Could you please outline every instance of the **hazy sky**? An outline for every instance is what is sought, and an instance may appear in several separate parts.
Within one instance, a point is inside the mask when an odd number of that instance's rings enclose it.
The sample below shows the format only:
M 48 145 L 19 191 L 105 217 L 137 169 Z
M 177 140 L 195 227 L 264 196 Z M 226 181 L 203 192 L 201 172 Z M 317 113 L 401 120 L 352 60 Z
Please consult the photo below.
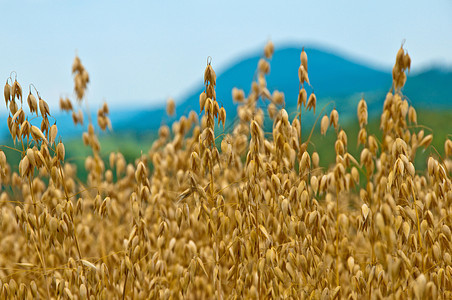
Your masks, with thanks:
M 29 83 L 34 83 L 43 98 L 49 102 L 51 109 L 56 110 L 59 96 L 68 95 L 73 99 L 73 82 L 70 65 L 77 52 L 91 77 L 87 98 L 93 108 L 97 108 L 104 99 L 112 106 L 120 107 L 141 106 L 150 106 L 171 96 L 177 100 L 201 82 L 207 56 L 213 57 L 213 66 L 217 73 L 242 56 L 261 49 L 270 37 L 277 47 L 286 44 L 305 44 L 322 46 L 378 67 L 391 69 L 402 40 L 406 39 L 405 47 L 412 58 L 412 70 L 416 71 L 434 63 L 444 63 L 452 67 L 452 0 L 428 1 L 338 1 L 263 1 L 116 1 L 110 0 L 48 1 L 44 0 L 14 1 L 0 1 L 2 11 L 0 22 L 2 30 L 2 40 L 0 48 L 0 79 L 5 81 L 13 69 L 17 72 L 19 81 L 27 92 Z

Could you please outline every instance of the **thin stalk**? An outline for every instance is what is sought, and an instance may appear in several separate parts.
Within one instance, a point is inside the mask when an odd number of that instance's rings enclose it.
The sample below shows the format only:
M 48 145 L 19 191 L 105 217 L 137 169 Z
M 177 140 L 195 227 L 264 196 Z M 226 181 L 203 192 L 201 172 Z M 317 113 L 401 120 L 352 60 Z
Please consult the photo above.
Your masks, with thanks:
M 125 275 L 125 279 L 123 288 L 122 299 L 125 300 L 126 288 L 128 276 L 128 271 L 126 268 Z
M 64 189 L 65 195 L 67 201 L 70 201 L 70 199 L 65 182 L 64 173 L 62 169 L 61 163 L 58 160 L 58 164 L 60 173 L 62 180 L 62 184 Z M 78 240 L 75 226 L 73 226 L 73 230 L 74 238 L 76 245 L 79 257 L 79 259 L 82 259 L 82 256 Z M 72 214 L 71 216 L 71 220 L 73 224 L 75 224 L 73 218 Z
M 422 267 L 423 273 L 425 273 L 424 254 L 424 250 L 420 228 L 420 223 L 419 214 L 416 203 L 416 197 L 413 185 L 412 183 L 411 187 L 413 199 L 413 204 L 415 209 L 417 224 L 418 235 L 419 243 L 421 248 L 422 258 Z
M 44 277 L 46 284 L 47 297 L 50 299 L 50 295 L 49 284 L 47 278 L 47 270 L 46 265 L 45 258 L 43 254 L 42 245 L 43 245 L 42 240 L 40 228 L 40 226 L 37 226 L 37 229 L 36 227 L 40 248 L 40 252 L 36 246 L 37 249 L 38 255 L 40 257 L 41 263 L 43 267 L 44 273 Z M 39 219 L 36 204 L 36 200 L 35 200 L 33 187 L 31 179 L 31 173 L 28 177 L 29 184 L 30 188 L 30 191 L 32 199 L 36 220 L 38 223 Z
M 256 198 L 255 211 L 255 219 L 257 238 L 257 262 L 258 266 L 259 266 L 260 252 L 260 241 L 259 227 L 258 216 L 259 210 L 258 197 Z M 259 272 L 259 267 L 257 269 L 258 281 L 258 299 L 261 299 L 261 275 Z M 256 182 L 254 183 L 258 185 L 257 180 L 255 179 Z
M 215 250 L 215 258 L 216 266 L 218 270 L 217 291 L 217 299 L 221 300 L 222 298 L 221 283 L 221 276 L 219 262 L 219 239 L 217 230 L 215 230 L 214 235 L 215 233 L 215 241 L 216 245 Z M 214 196 L 215 193 L 214 188 L 213 164 L 213 162 L 211 158 L 209 163 L 210 179 L 210 192 L 211 202 L 214 203 L 215 207 L 219 208 L 219 204 L 215 201 Z M 211 150 L 213 149 L 214 145 L 213 141 L 210 146 Z M 217 224 L 215 224 L 215 229 L 218 229 L 217 228 Z M 214 274 L 215 276 L 215 271 Z
M 338 286 L 340 285 L 339 274 L 339 192 L 337 188 L 336 189 L 336 286 Z
M 215 250 L 215 259 L 216 267 L 218 268 L 218 272 L 220 271 L 219 264 L 219 245 L 218 232 L 215 230 L 215 241 L 216 245 Z M 210 192 L 211 200 L 217 207 L 217 203 L 214 200 L 213 173 L 213 169 L 212 162 L 210 162 Z M 220 274 L 218 274 L 217 287 L 217 298 L 221 300 L 221 278 Z M 216 223 L 215 225 L 215 229 L 216 229 L 217 225 Z M 215 277 L 215 273 L 214 271 L 214 275 Z

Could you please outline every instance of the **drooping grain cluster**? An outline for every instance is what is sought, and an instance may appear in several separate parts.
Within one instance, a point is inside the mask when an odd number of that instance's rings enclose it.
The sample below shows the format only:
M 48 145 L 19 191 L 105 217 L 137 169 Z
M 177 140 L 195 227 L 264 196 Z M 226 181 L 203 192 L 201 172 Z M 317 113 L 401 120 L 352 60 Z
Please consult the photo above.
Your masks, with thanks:
M 82 101 L 83 97 L 84 99 L 85 92 L 87 88 L 87 84 L 89 83 L 89 75 L 82 64 L 81 61 L 78 56 L 76 56 L 73 63 L 72 68 L 72 72 L 74 75 L 74 90 L 76 94 L 77 98 L 78 101 Z
M 397 54 L 393 85 L 385 100 L 380 124 L 383 135 L 381 140 L 367 130 L 368 117 L 366 101 L 362 99 L 358 105 L 360 158 L 350 155 L 347 134 L 340 126 L 337 109 L 321 118 L 320 133 L 324 135 L 331 126 L 337 137 L 333 146 L 336 162 L 327 169 L 319 168 L 320 157 L 310 146 L 311 135 L 302 137 L 302 109 L 316 111 L 316 98 L 313 93 L 308 96 L 304 86 L 309 83 L 307 53 L 303 50 L 300 56 L 298 114 L 292 119 L 283 107 L 284 93 L 268 90 L 266 80 L 275 46 L 269 42 L 257 67 L 257 78 L 247 96 L 243 90 L 232 89 L 233 100 L 240 104 L 237 111 L 238 118 L 230 132 L 224 132 L 226 112 L 216 99 L 217 77 L 209 60 L 204 73 L 205 90 L 199 97 L 201 118 L 193 111 L 173 123 L 171 128 L 162 125 L 151 149 L 132 163 L 127 163 L 121 153 L 113 151 L 105 162 L 100 155 L 100 144 L 93 123 L 89 123 L 82 140 L 93 152 L 84 160 L 89 179 L 83 183 L 77 178 L 74 165 L 66 162 L 64 145 L 57 136 L 57 126 L 49 124 L 50 109 L 36 91 L 39 100 L 30 92 L 27 101 L 30 113 L 26 113 L 22 105 L 22 91 L 17 80 L 8 79 L 4 89 L 5 100 L 10 113 L 7 124 L 17 148 L 0 151 L 2 193 L 0 197 L 0 293 L 2 298 L 137 299 L 177 299 L 306 298 L 323 299 L 346 298 L 449 299 L 452 295 L 452 240 L 451 139 L 445 142 L 446 157 L 429 157 L 427 170 L 416 170 L 413 163 L 417 150 L 429 147 L 433 136 L 416 126 L 416 113 L 401 92 L 411 61 L 402 47 Z M 81 103 L 89 76 L 77 57 L 74 63 L 76 97 Z M 104 130 L 110 125 L 108 105 L 104 104 L 97 113 L 99 129 Z M 261 100 L 266 101 L 268 114 L 273 123 L 271 132 L 264 132 L 265 113 L 256 103 Z M 22 155 L 18 168 L 8 164 L 8 151 L 17 151 Z M 74 111 L 68 98 L 60 100 L 61 110 Z M 41 128 L 30 124 L 33 114 L 41 114 Z M 167 114 L 172 115 L 176 112 L 173 100 L 167 103 Z M 74 124 L 84 119 L 73 112 Z

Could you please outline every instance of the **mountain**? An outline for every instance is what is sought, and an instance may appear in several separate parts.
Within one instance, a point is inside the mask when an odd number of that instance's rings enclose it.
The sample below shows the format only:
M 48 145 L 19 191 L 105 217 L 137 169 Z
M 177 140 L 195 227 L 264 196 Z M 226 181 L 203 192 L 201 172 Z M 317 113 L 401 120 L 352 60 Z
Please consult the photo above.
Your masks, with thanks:
M 452 71 L 440 67 L 436 67 L 424 71 L 416 75 L 408 76 L 407 82 L 404 88 L 403 92 L 409 99 L 415 107 L 435 109 L 452 109 Z
M 392 81 L 391 70 L 379 70 L 348 58 L 343 57 L 323 49 L 312 47 L 305 47 L 308 56 L 309 78 L 318 100 L 316 113 L 328 103 L 327 112 L 334 107 L 339 111 L 342 120 L 351 117 L 355 117 L 357 104 L 362 96 L 366 99 L 370 115 L 376 115 L 381 112 L 385 95 L 391 87 Z M 110 116 L 115 132 L 126 132 L 138 134 L 146 130 L 154 130 L 163 124 L 168 124 L 193 110 L 199 113 L 199 94 L 205 89 L 201 81 L 185 99 L 180 99 L 176 105 L 176 117 L 168 117 L 163 104 L 160 108 L 146 109 L 138 109 L 134 108 L 111 110 Z M 452 70 L 443 69 L 439 67 L 433 67 L 416 74 L 409 74 L 403 93 L 416 108 L 443 109 L 452 109 Z M 296 107 L 299 86 L 298 75 L 298 69 L 300 62 L 301 47 L 284 47 L 276 50 L 270 62 L 270 72 L 267 76 L 267 84 L 269 91 L 278 90 L 284 92 L 286 108 L 290 109 Z M 256 75 L 257 64 L 263 53 L 256 53 L 231 64 L 225 71 L 217 72 L 217 84 L 216 89 L 217 101 L 226 108 L 228 121 L 235 118 L 237 105 L 232 102 L 232 89 L 236 87 L 244 90 L 247 95 L 251 87 L 251 83 Z M 55 115 L 60 133 L 64 136 L 81 136 L 82 127 L 73 127 L 70 114 L 57 113 Z M 0 133 L 5 137 L 9 135 L 5 125 Z M 306 87 L 308 94 L 313 91 L 310 87 Z M 6 117 L 2 116 L 1 122 L 6 123 Z M 92 112 L 94 121 L 97 116 Z M 313 116 L 310 112 L 307 117 Z
M 304 47 L 308 55 L 309 78 L 318 99 L 318 108 L 332 100 L 341 116 L 351 116 L 356 114 L 356 105 L 363 95 L 366 100 L 371 114 L 381 111 L 385 95 L 391 87 L 392 77 L 390 70 L 379 70 L 340 56 L 322 49 L 310 47 Z M 403 91 L 416 108 L 452 108 L 452 72 L 434 68 L 420 73 L 409 76 Z M 278 90 L 284 92 L 286 105 L 288 108 L 296 106 L 299 85 L 298 76 L 298 68 L 300 64 L 300 54 L 302 50 L 300 47 L 287 47 L 276 50 L 270 63 L 270 73 L 266 78 L 269 91 Z M 217 101 L 224 106 L 228 114 L 228 120 L 235 117 L 237 105 L 232 102 L 232 89 L 236 87 L 244 90 L 246 95 L 249 92 L 261 54 L 257 53 L 239 61 L 217 75 L 217 84 L 216 89 Z M 133 131 L 144 128 L 156 128 L 163 123 L 168 123 L 174 120 L 165 115 L 165 106 L 158 109 L 140 111 L 129 118 L 121 120 L 113 124 L 116 130 L 129 130 Z M 187 97 L 176 104 L 176 117 L 187 115 L 190 110 L 199 111 L 199 95 L 204 89 L 201 81 L 199 86 Z M 306 88 L 309 94 L 312 89 Z
M 318 49 L 306 47 L 305 50 L 308 54 L 309 74 L 310 81 L 315 90 L 316 95 L 319 99 L 326 98 L 342 98 L 353 94 L 378 91 L 382 93 L 388 90 L 392 82 L 391 75 L 387 72 L 380 71 L 345 59 L 339 56 Z M 298 71 L 300 59 L 301 48 L 290 47 L 276 50 L 270 63 L 271 67 L 270 73 L 267 77 L 267 83 L 269 91 L 278 90 L 284 92 L 287 106 L 296 105 L 299 90 Z M 217 73 L 217 84 L 216 89 L 217 101 L 224 106 L 228 114 L 228 118 L 234 117 L 237 105 L 232 102 L 232 89 L 236 87 L 244 90 L 248 94 L 253 79 L 256 75 L 256 68 L 261 55 L 255 54 L 234 64 L 221 73 Z M 186 114 L 192 109 L 199 112 L 199 95 L 204 89 L 202 82 L 188 97 L 177 103 L 176 108 L 177 115 Z M 165 115 L 164 106 L 160 109 L 141 112 L 134 117 L 144 121 L 151 127 L 160 125 L 161 120 L 155 116 Z M 134 128 L 132 124 L 125 124 L 121 122 L 118 128 Z M 308 93 L 312 90 L 307 87 Z

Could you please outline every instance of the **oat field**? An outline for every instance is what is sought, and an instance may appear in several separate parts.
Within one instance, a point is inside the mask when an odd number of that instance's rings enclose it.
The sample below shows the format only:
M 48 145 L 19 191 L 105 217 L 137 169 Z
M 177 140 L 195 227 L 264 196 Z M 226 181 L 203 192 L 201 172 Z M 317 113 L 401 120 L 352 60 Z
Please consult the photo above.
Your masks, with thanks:
M 392 87 L 388 87 L 381 117 L 379 138 L 367 130 L 368 114 L 365 95 L 357 107 L 360 155 L 356 158 L 350 154 L 347 133 L 341 127 L 338 111 L 316 107 L 316 95 L 305 90 L 316 83 L 309 81 L 308 62 L 309 53 L 300 52 L 299 84 L 298 111 L 292 114 L 284 109 L 285 98 L 282 92 L 268 90 L 266 81 L 274 48 L 270 41 L 265 47 L 250 93 L 237 89 L 230 91 L 238 104 L 238 121 L 228 125 L 227 112 L 216 99 L 216 74 L 209 59 L 204 74 L 205 91 L 199 96 L 200 111 L 192 111 L 169 126 L 162 126 L 152 147 L 128 164 L 121 153 L 113 152 L 104 160 L 100 154 L 99 132 L 110 129 L 108 104 L 99 108 L 96 121 L 84 119 L 85 94 L 90 78 L 80 59 L 76 57 L 73 64 L 74 99 L 60 99 L 60 108 L 49 107 L 37 87 L 28 83 L 19 84 L 20 74 L 13 73 L 6 80 L 4 96 L 9 115 L 7 124 L 15 147 L 1 146 L 0 245 L 0 299 L 343 299 L 452 299 L 452 188 L 452 139 L 444 140 L 444 156 L 434 155 L 428 158 L 426 170 L 415 169 L 414 162 L 417 153 L 430 148 L 434 134 L 418 124 L 416 111 L 402 93 L 411 63 L 410 57 L 402 47 L 396 52 Z M 79 141 L 91 149 L 91 154 L 85 158 L 86 180 L 77 179 L 75 165 L 65 161 L 65 145 L 52 118 L 52 110 L 65 109 L 75 122 L 88 128 Z M 328 169 L 320 167 L 321 156 L 312 149 L 311 137 L 335 132 L 337 137 L 330 149 L 337 159 Z M 306 110 L 316 114 L 320 130 L 313 124 L 305 124 L 302 115 Z M 13 165 L 8 156 L 15 151 L 21 155 L 20 163 Z M 265 132 L 263 124 L 267 117 L 274 123 L 270 132 Z M 175 114 L 175 104 L 171 99 L 167 104 L 167 114 Z M 267 112 L 256 104 L 265 101 Z

